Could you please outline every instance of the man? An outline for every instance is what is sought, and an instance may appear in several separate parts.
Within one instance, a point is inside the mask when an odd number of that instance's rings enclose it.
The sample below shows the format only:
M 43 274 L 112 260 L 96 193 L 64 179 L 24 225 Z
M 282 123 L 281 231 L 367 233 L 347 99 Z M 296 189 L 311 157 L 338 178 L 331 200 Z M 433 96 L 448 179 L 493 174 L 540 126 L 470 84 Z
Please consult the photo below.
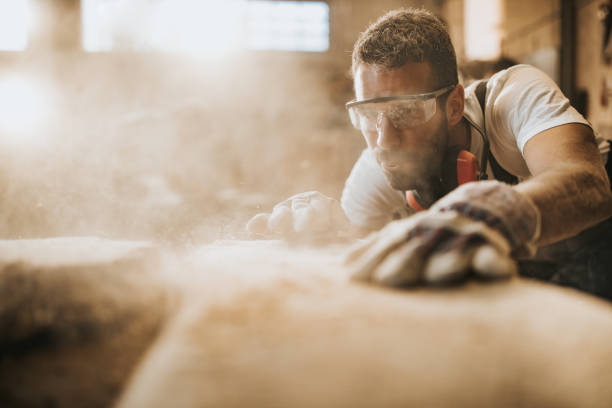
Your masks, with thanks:
M 589 123 L 571 107 L 554 82 L 535 68 L 523 65 L 500 72 L 488 80 L 479 101 L 475 84 L 465 90 L 458 82 L 456 57 L 445 25 L 430 12 L 420 9 L 402 9 L 386 14 L 361 34 L 354 47 L 352 66 L 356 99 L 347 104 L 352 123 L 363 133 L 367 147 L 355 165 L 346 183 L 341 202 L 344 212 L 352 224 L 363 229 L 377 230 L 395 218 L 401 218 L 368 237 L 350 256 L 355 278 L 395 286 L 420 282 L 441 283 L 458 280 L 473 272 L 485 277 L 507 276 L 515 273 L 515 259 L 532 257 L 538 248 L 566 239 L 599 224 L 594 240 L 611 240 L 612 230 L 604 221 L 612 215 L 612 193 L 602 159 L 607 155 L 607 141 L 597 144 Z M 250 229 L 287 230 L 320 230 L 336 218 L 328 215 L 335 202 L 315 192 L 295 196 L 277 206 L 272 214 L 256 216 L 250 223 Z M 454 168 L 464 157 L 460 151 L 470 151 L 483 164 L 480 179 L 487 173 L 489 179 L 460 185 Z M 494 180 L 520 180 L 515 185 Z

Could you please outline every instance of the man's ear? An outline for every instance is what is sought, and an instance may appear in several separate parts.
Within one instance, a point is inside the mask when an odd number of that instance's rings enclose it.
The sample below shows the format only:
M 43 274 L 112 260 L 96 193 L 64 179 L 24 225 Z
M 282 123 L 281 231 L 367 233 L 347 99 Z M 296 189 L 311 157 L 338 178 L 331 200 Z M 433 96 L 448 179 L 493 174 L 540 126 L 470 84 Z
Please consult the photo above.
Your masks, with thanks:
M 464 89 L 462 85 L 458 84 L 450 93 L 446 101 L 446 109 L 447 121 L 449 129 L 453 127 L 459 123 L 463 117 L 465 96 L 464 95 Z

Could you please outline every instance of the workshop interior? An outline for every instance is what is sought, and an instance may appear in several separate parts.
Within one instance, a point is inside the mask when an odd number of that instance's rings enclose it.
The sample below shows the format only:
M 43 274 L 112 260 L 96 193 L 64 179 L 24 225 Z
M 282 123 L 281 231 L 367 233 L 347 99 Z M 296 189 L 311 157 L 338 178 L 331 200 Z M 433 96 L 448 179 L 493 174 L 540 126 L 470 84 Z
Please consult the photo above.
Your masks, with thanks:
M 2 196 L 0 226 L 3 238 L 79 235 L 194 242 L 241 235 L 244 223 L 257 208 L 265 209 L 297 192 L 316 190 L 339 199 L 344 181 L 365 143 L 351 126 L 344 104 L 354 97 L 349 71 L 351 50 L 359 32 L 383 13 L 399 7 L 424 6 L 447 21 L 465 85 L 490 73 L 495 62 L 501 58 L 534 65 L 551 76 L 599 134 L 611 139 L 610 4 L 602 1 L 438 1 L 422 2 L 400 1 L 209 1 L 14 0 L 2 2 L 0 42 L 0 111 Z
M 331 243 L 286 242 L 277 238 L 254 240 L 245 227 L 251 217 L 298 193 L 316 190 L 337 200 L 366 143 L 351 123 L 345 104 L 356 97 L 350 69 L 353 44 L 369 24 L 391 9 L 422 6 L 445 21 L 455 48 L 461 84 L 465 86 L 515 64 L 530 64 L 548 74 L 602 139 L 612 140 L 612 0 L 295 0 L 0 0 L 0 407 L 423 407 L 612 406 L 612 306 L 608 300 L 575 290 L 524 278 L 492 283 L 473 281 L 447 288 L 388 289 L 353 283 L 343 271 L 342 254 L 349 242 Z

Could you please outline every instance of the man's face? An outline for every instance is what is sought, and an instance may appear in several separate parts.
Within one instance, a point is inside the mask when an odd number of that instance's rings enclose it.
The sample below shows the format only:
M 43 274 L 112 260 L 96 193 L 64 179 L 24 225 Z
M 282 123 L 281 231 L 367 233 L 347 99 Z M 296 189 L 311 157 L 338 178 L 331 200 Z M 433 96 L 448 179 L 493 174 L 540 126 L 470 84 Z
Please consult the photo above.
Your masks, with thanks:
M 448 143 L 448 127 L 445 113 L 437 98 L 435 114 L 424 123 L 413 126 L 394 126 L 387 114 L 378 114 L 375 128 L 362 131 L 369 147 L 373 152 L 379 165 L 393 188 L 399 190 L 427 190 L 440 178 L 443 156 Z M 391 70 L 380 70 L 370 65 L 361 64 L 355 72 L 355 88 L 357 100 L 392 96 L 429 93 L 436 90 L 431 69 L 428 63 L 408 63 L 400 68 Z

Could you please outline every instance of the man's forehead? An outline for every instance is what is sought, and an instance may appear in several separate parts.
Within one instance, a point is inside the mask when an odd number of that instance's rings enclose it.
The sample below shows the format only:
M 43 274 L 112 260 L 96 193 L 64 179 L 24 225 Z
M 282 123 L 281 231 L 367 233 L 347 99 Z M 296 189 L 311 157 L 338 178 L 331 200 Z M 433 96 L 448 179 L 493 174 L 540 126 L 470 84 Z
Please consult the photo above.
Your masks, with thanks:
M 418 63 L 408 63 L 398 68 L 389 69 L 369 64 L 360 64 L 355 71 L 354 81 L 355 91 L 357 99 L 397 95 L 404 94 L 425 93 L 433 91 L 434 80 L 432 71 L 429 63 L 425 62 Z

